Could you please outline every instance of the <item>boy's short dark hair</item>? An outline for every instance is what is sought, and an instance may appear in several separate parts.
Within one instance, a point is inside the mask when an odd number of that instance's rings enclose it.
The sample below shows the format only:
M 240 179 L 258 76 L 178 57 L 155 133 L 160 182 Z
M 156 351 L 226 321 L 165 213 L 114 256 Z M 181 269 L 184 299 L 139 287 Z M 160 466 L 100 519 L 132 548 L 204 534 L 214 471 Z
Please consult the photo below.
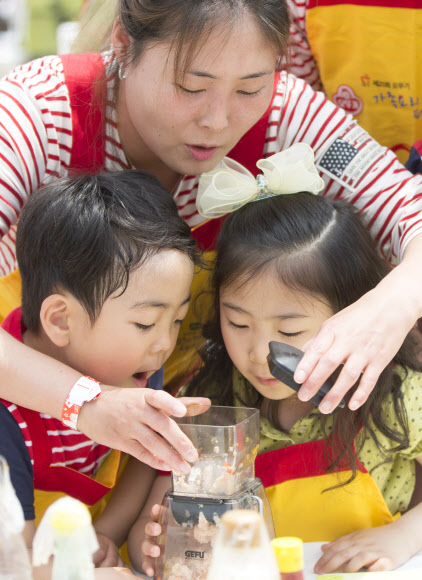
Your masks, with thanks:
M 22 310 L 24 323 L 30 331 L 38 332 L 40 328 L 40 310 L 44 299 L 55 292 L 67 291 L 80 301 L 94 323 L 108 297 L 120 288 L 126 289 L 130 271 L 161 250 L 175 249 L 184 253 L 196 264 L 200 263 L 189 226 L 178 216 L 176 204 L 169 193 L 153 175 L 142 171 L 124 171 L 68 178 L 56 181 L 43 187 L 29 199 L 24 208 L 17 229 L 16 250 L 22 281 Z

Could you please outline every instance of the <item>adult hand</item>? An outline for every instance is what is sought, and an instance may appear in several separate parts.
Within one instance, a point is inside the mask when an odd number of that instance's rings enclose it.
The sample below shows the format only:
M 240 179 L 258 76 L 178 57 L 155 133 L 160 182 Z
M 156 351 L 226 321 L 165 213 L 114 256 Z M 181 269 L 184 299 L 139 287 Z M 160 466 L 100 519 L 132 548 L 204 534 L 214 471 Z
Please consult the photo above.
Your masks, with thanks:
M 121 557 L 120 556 L 118 548 L 115 543 L 111 539 L 104 535 L 97 532 L 97 538 L 99 545 L 99 549 L 94 553 L 93 557 L 93 561 L 96 567 L 113 567 L 117 566 L 124 567 L 125 565 Z
M 146 538 L 142 544 L 142 552 L 144 556 L 142 564 L 142 568 L 146 575 L 151 577 L 154 576 L 155 568 L 154 564 L 155 560 L 160 554 L 160 549 L 156 542 L 161 533 L 161 527 L 158 522 L 163 507 L 157 504 L 155 504 L 151 509 L 151 521 L 148 522 L 145 527 L 145 532 Z
M 78 420 L 78 429 L 94 441 L 128 453 L 154 468 L 167 471 L 174 469 L 186 474 L 190 469 L 189 462 L 197 461 L 198 455 L 192 443 L 177 425 L 171 416 L 182 417 L 186 414 L 188 405 L 202 405 L 204 411 L 210 406 L 210 400 L 203 398 L 185 398 L 177 399 L 165 392 L 148 389 L 123 389 L 102 385 L 102 392 L 100 397 L 82 406 Z M 167 442 L 174 446 L 173 450 Z
M 321 412 L 328 413 L 334 409 L 348 390 L 358 382 L 358 388 L 349 401 L 349 408 L 355 410 L 364 403 L 375 386 L 380 374 L 396 354 L 408 333 L 421 315 L 421 297 L 420 287 L 415 282 L 415 278 L 419 276 L 420 266 L 416 270 L 404 262 L 384 278 L 378 286 L 366 294 L 356 302 L 333 316 L 323 324 L 318 334 L 304 345 L 305 354 L 297 368 L 294 377 L 297 382 L 303 384 L 299 392 L 299 398 L 304 401 L 308 400 L 316 393 L 323 383 L 340 365 L 344 365 L 333 387 L 324 398 L 319 407 Z M 416 255 L 420 263 L 421 251 Z
M 392 570 L 404 564 L 418 549 L 412 549 L 412 539 L 403 531 L 398 521 L 384 526 L 357 531 L 322 546 L 323 556 L 319 559 L 314 568 L 316 574 L 328 574 L 334 572 L 354 573 L 364 568 L 370 572 Z

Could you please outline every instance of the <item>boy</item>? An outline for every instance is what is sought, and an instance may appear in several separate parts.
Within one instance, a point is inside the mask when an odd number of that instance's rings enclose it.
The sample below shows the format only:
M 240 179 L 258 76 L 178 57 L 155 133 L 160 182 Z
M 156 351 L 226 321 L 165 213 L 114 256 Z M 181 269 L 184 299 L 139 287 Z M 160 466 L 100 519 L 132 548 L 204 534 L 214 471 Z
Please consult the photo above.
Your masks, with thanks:
M 27 202 L 20 219 L 17 234 L 17 254 L 22 280 L 22 307 L 11 312 L 2 325 L 5 329 L 27 345 L 76 369 L 84 376 L 77 384 L 78 388 L 90 387 L 95 392 L 97 381 L 126 388 L 144 388 L 153 380 L 159 389 L 160 370 L 174 348 L 180 324 L 187 312 L 194 266 L 199 260 L 189 228 L 178 215 L 172 197 L 153 176 L 138 170 L 72 178 L 54 182 L 44 187 Z M 9 464 L 13 484 L 24 511 L 26 522 L 24 534 L 28 548 L 32 546 L 35 524 L 50 503 L 65 493 L 95 507 L 93 518 L 104 508 L 98 503 L 114 485 L 119 465 L 118 453 L 95 443 L 76 430 L 76 418 L 68 413 L 63 424 L 51 417 L 2 401 L 0 405 L 0 454 L 5 456 Z M 154 470 L 133 460 L 123 474 L 107 508 L 96 524 L 100 547 L 95 562 L 104 566 L 119 563 L 116 546 L 122 544 L 143 503 L 155 475 Z

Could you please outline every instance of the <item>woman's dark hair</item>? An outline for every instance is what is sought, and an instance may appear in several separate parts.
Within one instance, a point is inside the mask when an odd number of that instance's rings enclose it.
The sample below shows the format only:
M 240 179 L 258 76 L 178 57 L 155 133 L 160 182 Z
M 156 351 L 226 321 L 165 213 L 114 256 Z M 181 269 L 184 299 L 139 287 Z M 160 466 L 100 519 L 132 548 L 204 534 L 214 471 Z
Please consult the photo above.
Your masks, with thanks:
M 222 227 L 217 246 L 217 259 L 213 276 L 214 303 L 213 318 L 204 328 L 205 343 L 201 351 L 203 366 L 188 387 L 186 395 L 198 395 L 206 392 L 215 403 L 233 405 L 232 374 L 233 366 L 225 348 L 220 327 L 220 293 L 223 288 L 231 287 L 238 288 L 270 268 L 288 288 L 310 294 L 324 301 L 336 312 L 346 308 L 375 287 L 390 270 L 390 266 L 377 252 L 369 234 L 351 206 L 344 202 L 334 202 L 322 197 L 303 192 L 291 195 L 282 195 L 247 204 L 230 215 Z M 353 469 L 352 480 L 356 473 L 355 436 L 361 428 L 372 436 L 384 457 L 389 458 L 376 437 L 376 430 L 394 442 L 397 450 L 406 448 L 408 444 L 407 418 L 401 395 L 401 380 L 390 365 L 384 370 L 368 400 L 358 411 L 353 412 L 346 408 L 336 410 L 330 442 L 334 450 L 331 464 L 332 470 L 345 460 Z M 410 345 L 406 341 L 393 360 L 398 364 L 416 368 Z M 392 393 L 396 418 L 393 427 L 384 420 L 383 402 Z M 245 405 L 258 406 L 262 405 L 262 398 L 253 388 L 255 400 L 244 401 Z M 320 416 L 327 438 L 326 417 Z M 208 393 L 212 384 L 214 392 Z M 345 398 L 350 399 L 352 392 Z
M 183 75 L 183 70 L 189 67 L 190 60 L 215 28 L 222 24 L 228 34 L 245 15 L 252 16 L 264 39 L 278 51 L 280 61 L 286 56 L 289 34 L 290 19 L 285 0 L 118 0 L 118 13 L 123 31 L 129 40 L 129 46 L 126 54 L 122 55 L 125 66 L 135 65 L 148 44 L 160 42 L 170 42 L 175 50 L 175 61 L 176 75 Z
M 24 207 L 17 228 L 16 250 L 22 281 L 22 313 L 25 324 L 33 333 L 40 330 L 40 309 L 45 298 L 58 291 L 68 291 L 84 306 L 94 324 L 105 301 L 118 290 L 125 291 L 131 271 L 162 250 L 177 250 L 187 255 L 195 264 L 199 264 L 199 259 L 189 227 L 179 216 L 173 198 L 155 177 L 144 171 L 122 171 L 95 175 L 90 175 L 58 180 L 43 187 L 30 198 Z

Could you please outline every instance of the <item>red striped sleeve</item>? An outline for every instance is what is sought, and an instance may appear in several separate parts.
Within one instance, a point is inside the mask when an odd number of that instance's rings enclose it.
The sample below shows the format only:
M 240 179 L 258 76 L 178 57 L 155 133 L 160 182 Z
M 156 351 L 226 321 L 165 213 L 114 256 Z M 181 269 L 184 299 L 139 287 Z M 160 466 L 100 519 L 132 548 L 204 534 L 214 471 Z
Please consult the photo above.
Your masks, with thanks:
M 8 236 L 8 231 L 16 222 L 22 207 L 29 195 L 48 178 L 67 175 L 70 158 L 72 131 L 71 113 L 67 89 L 64 83 L 63 68 L 59 57 L 48 57 L 18 67 L 5 78 L 0 81 L 0 109 L 2 113 L 2 122 L 0 126 L 0 217 L 3 236 L 0 245 L 0 271 L 5 274 L 16 268 L 14 231 Z
M 0 94 L 10 98 L 19 110 L 21 114 L 25 117 L 32 129 L 34 135 L 37 141 L 45 161 L 46 163 L 46 157 L 43 145 L 42 140 L 33 120 L 23 105 L 13 96 L 0 89 Z M 21 133 L 27 144 L 29 150 L 35 163 L 35 156 L 34 149 L 23 128 L 20 127 L 15 118 L 3 105 L 1 108 L 7 111 L 10 117 L 13 121 L 15 123 L 16 127 L 20 129 Z M 40 182 L 38 168 L 36 164 L 37 175 L 38 185 Z
M 28 166 L 26 158 L 21 151 L 17 142 L 9 130 L 8 130 L 0 123 L 0 129 L 3 129 L 3 134 L 8 137 L 11 144 L 13 144 L 13 150 L 17 153 L 17 157 L 19 158 L 21 163 L 25 169 L 25 171 L 31 192 L 35 189 Z M 22 136 L 22 131 L 20 126 L 15 124 L 18 132 Z M 4 108 L 0 104 L 0 110 Z

